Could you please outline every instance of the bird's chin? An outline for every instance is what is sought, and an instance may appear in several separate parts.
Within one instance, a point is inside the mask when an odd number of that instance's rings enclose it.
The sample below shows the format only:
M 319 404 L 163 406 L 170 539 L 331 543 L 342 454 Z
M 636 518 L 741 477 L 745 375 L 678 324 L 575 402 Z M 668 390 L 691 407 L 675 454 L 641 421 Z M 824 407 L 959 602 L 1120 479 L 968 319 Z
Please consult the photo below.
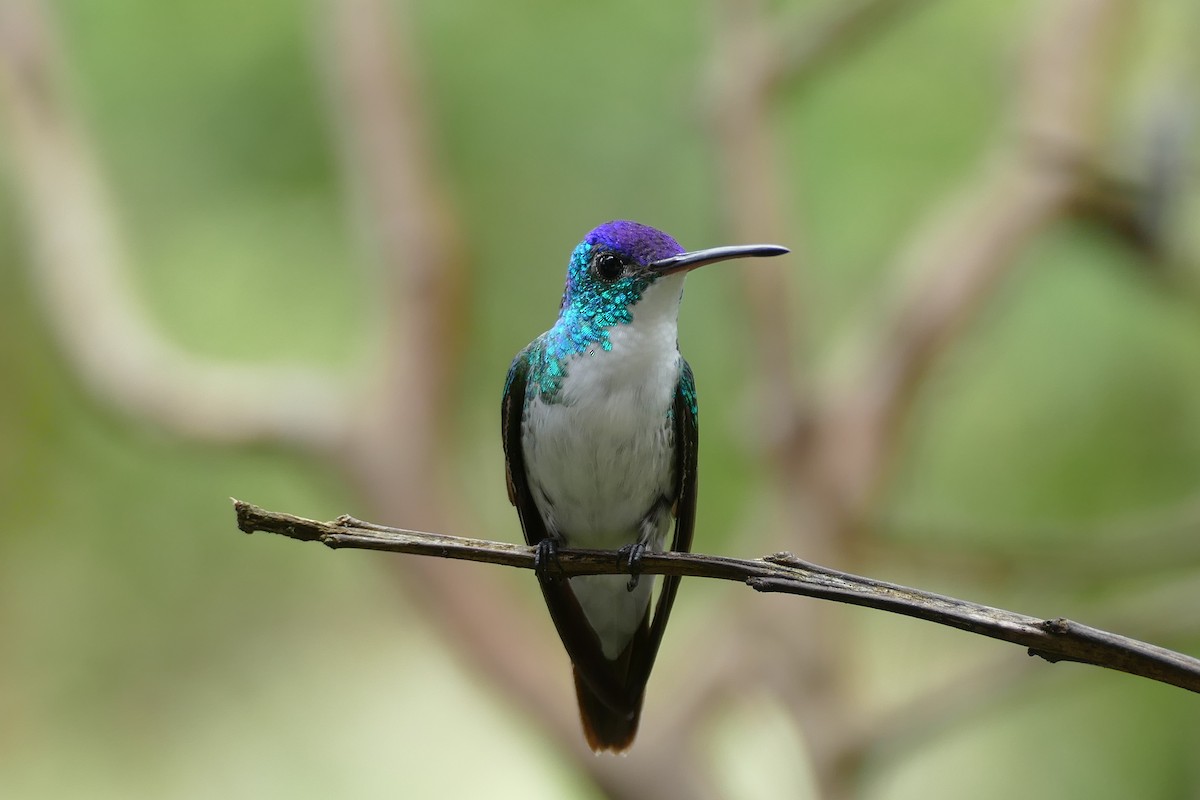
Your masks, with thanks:
M 686 273 L 682 271 L 675 273 L 669 273 L 658 278 L 643 291 L 641 300 L 633 309 L 635 319 L 639 313 L 664 314 L 669 313 L 673 319 L 677 318 L 679 305 L 681 301 Z

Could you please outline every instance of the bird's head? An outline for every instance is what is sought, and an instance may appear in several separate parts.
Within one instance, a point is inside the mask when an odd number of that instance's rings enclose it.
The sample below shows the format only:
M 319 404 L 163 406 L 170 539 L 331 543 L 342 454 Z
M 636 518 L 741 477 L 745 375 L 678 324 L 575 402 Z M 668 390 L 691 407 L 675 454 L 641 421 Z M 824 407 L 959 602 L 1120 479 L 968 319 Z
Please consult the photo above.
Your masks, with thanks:
M 605 349 L 609 349 L 607 331 L 615 325 L 631 323 L 639 310 L 649 315 L 676 314 L 685 273 L 702 265 L 736 258 L 779 255 L 789 251 L 775 244 L 723 247 L 687 252 L 669 235 L 654 228 L 631 221 L 618 220 L 605 223 L 592 230 L 574 250 L 569 263 L 560 316 L 581 340 L 599 341 Z

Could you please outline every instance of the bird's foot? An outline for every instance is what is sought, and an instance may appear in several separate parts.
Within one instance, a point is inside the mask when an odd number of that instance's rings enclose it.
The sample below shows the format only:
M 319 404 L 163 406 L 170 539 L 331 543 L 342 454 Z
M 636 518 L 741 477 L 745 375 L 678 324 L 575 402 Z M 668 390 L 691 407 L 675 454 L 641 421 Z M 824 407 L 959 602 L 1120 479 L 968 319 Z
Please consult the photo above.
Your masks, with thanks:
M 537 544 L 534 555 L 534 573 L 541 582 L 548 582 L 564 576 L 558 556 L 558 544 L 551 536 L 543 539 Z M 550 573 L 552 567 L 559 573 L 554 577 Z
M 631 576 L 626 590 L 631 592 L 639 585 L 642 560 L 647 550 L 646 544 L 639 542 L 621 547 L 617 551 L 618 563 L 626 562 Z

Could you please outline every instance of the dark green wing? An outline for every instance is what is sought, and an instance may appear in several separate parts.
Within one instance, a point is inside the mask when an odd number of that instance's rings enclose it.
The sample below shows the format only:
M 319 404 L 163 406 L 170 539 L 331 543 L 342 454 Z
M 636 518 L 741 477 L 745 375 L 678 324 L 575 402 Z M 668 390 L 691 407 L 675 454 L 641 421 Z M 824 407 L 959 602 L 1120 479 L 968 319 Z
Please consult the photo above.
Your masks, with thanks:
M 525 404 L 529 366 L 526 349 L 516 356 L 508 373 L 502 403 L 501 423 L 503 446 L 505 455 L 507 488 L 510 501 L 517 509 L 526 542 L 534 546 L 547 537 L 543 521 L 529 489 L 521 437 L 522 421 Z

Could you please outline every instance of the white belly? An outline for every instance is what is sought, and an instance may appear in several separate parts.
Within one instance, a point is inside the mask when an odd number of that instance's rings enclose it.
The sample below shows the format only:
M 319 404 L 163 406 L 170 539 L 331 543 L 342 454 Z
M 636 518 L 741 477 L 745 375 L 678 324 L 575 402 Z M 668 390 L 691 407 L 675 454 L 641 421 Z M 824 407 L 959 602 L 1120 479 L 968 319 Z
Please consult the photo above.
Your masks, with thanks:
M 629 398 L 615 392 L 602 402 L 579 406 L 548 404 L 534 398 L 526 412 L 525 457 L 530 484 L 547 529 L 565 545 L 588 548 L 615 549 L 636 541 L 641 520 L 662 496 L 670 496 L 672 489 L 674 441 L 665 407 L 656 410 L 637 408 Z

